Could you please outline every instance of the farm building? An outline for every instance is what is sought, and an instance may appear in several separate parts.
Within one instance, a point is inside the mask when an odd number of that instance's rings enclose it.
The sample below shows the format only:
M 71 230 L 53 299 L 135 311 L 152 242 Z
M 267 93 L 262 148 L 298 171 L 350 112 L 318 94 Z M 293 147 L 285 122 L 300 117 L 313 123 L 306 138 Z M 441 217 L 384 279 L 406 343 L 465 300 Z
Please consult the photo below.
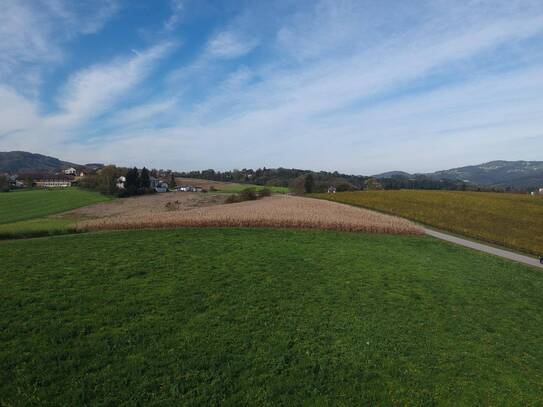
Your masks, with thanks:
M 74 180 L 71 178 L 59 176 L 53 176 L 49 177 L 44 177 L 36 180 L 35 185 L 40 188 L 60 188 L 71 187 Z
M 168 192 L 169 188 L 168 183 L 154 177 L 150 177 L 150 187 L 155 190 L 155 192 L 161 193 Z

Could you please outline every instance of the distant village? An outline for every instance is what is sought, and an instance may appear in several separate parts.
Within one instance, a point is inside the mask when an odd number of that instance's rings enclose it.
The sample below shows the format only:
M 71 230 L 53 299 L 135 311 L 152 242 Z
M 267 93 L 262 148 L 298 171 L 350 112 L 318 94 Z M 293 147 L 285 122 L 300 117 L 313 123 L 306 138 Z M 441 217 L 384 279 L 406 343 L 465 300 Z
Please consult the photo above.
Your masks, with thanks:
M 66 188 L 74 186 L 84 186 L 85 177 L 93 177 L 100 173 L 104 166 L 99 164 L 95 165 L 88 165 L 83 168 L 78 168 L 70 167 L 54 173 L 48 172 L 38 172 L 14 174 L 0 174 L 2 176 L 6 178 L 10 189 L 39 188 Z M 203 188 L 196 185 L 177 185 L 171 172 L 164 172 L 153 170 L 152 172 L 155 176 L 149 175 L 149 189 L 154 192 L 161 193 L 172 191 L 183 192 L 205 192 Z M 126 176 L 122 175 L 115 179 L 116 188 L 122 191 L 126 189 L 126 184 L 127 180 Z M 170 181 L 167 183 L 168 176 Z

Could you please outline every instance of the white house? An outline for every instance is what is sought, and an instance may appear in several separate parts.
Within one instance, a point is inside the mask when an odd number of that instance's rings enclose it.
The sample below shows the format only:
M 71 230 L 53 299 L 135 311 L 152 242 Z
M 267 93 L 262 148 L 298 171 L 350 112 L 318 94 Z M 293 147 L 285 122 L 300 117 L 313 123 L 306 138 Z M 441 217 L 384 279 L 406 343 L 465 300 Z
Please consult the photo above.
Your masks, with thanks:
M 543 195 L 543 188 L 539 188 L 538 193 Z
M 77 174 L 77 170 L 74 168 L 69 168 L 65 170 L 64 169 L 64 174 L 67 175 L 71 175 L 75 176 Z
M 125 187 L 126 177 L 122 176 L 120 176 L 117 180 L 116 187 L 119 189 L 125 189 Z
M 167 183 L 156 178 L 151 176 L 150 179 L 150 187 L 155 190 L 155 192 L 163 193 L 164 192 L 168 192 L 169 188 L 168 183 Z

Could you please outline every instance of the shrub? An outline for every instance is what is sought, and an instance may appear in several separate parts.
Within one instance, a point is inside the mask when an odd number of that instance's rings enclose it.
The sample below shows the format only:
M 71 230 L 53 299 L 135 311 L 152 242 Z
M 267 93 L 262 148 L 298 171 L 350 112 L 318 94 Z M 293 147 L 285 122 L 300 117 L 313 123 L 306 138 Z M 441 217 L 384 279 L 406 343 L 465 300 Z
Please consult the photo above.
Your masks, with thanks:
M 258 196 L 255 188 L 247 188 L 241 191 L 239 196 L 241 201 L 256 200 L 258 199 Z
M 233 194 L 231 195 L 229 195 L 225 201 L 225 203 L 236 203 L 241 201 L 239 195 Z
M 272 195 L 272 191 L 268 188 L 264 188 L 259 191 L 258 192 L 258 196 L 259 198 L 268 197 Z

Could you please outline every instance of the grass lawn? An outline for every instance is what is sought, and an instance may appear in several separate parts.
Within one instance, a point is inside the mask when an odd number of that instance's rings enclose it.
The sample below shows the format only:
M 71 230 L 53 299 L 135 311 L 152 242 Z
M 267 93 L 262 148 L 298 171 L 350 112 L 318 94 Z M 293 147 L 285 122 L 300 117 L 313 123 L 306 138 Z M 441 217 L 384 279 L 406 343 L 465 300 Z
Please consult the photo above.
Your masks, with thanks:
M 84 234 L 0 242 L 0 405 L 16 406 L 79 405 L 346 405 L 539 405 L 543 404 L 543 274 L 537 270 L 421 236 L 394 236 L 315 231 L 255 229 L 182 229 L 163 231 L 142 231 Z
M 26 238 L 62 234 L 77 232 L 73 227 L 75 221 L 70 219 L 50 218 L 45 217 L 8 223 L 4 224 L 0 224 L 0 239 Z
M 71 232 L 72 220 L 49 218 L 48 215 L 59 213 L 80 207 L 112 199 L 99 193 L 75 188 L 67 188 L 65 189 L 37 189 L 4 193 L 0 193 L 0 239 L 39 236 Z
M 526 194 L 494 193 L 449 191 L 396 190 L 390 191 L 345 192 L 334 194 L 316 194 L 312 196 L 363 207 L 401 216 L 413 220 L 444 230 L 508 247 L 519 251 L 536 255 L 543 255 L 543 199 L 538 196 L 533 197 Z
M 24 191 L 19 191 L 0 194 L 0 224 L 42 217 L 49 215 L 112 199 L 96 192 L 84 190 L 77 188 L 66 188 L 64 189 L 36 189 Z
M 219 189 L 219 192 L 234 193 L 238 193 L 245 189 L 250 188 L 254 188 L 258 191 L 265 188 L 269 189 L 274 193 L 288 193 L 288 188 L 286 187 L 269 186 L 265 186 L 249 184 L 239 184 L 234 183 L 225 185 Z

